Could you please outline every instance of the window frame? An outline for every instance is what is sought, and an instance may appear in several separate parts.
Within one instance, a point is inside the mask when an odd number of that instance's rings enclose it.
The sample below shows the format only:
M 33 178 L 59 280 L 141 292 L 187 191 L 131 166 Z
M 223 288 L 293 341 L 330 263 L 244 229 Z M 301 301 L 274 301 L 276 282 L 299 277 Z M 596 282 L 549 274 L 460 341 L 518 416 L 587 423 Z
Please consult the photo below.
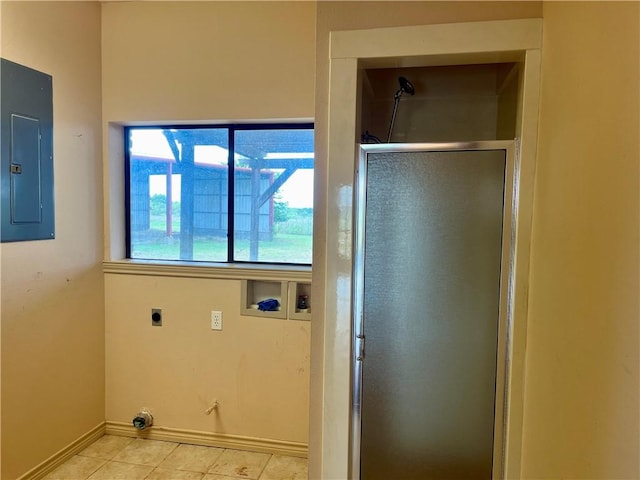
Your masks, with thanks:
M 289 268 L 296 267 L 312 267 L 312 263 L 234 260 L 235 224 L 235 137 L 236 131 L 263 130 L 312 130 L 315 137 L 315 123 L 308 121 L 303 122 L 251 123 L 223 123 L 181 124 L 163 123 L 139 125 L 124 125 L 124 178 L 125 186 L 124 190 L 125 212 L 125 258 L 129 261 L 159 262 L 171 264 L 176 263 L 186 263 L 195 265 L 212 264 L 248 266 L 256 265 L 260 266 Z M 131 253 L 131 197 L 130 193 L 131 185 L 130 171 L 131 163 L 131 130 L 145 130 L 172 129 L 190 130 L 201 129 L 227 129 L 228 169 L 227 187 L 228 191 L 227 220 L 227 259 L 223 261 L 168 259 L 154 259 L 132 258 Z M 315 157 L 314 159 L 314 173 L 315 171 Z

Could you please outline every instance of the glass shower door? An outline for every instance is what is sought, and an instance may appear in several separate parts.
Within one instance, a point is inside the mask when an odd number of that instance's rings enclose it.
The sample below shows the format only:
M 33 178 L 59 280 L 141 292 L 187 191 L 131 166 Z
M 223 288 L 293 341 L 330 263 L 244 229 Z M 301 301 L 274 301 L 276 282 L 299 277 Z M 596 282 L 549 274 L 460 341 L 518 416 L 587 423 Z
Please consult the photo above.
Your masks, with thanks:
M 493 467 L 503 225 L 506 158 L 505 149 L 463 151 L 368 151 L 360 168 L 360 198 L 356 253 L 362 257 L 355 273 L 361 293 L 353 297 L 362 304 L 356 307 L 356 369 L 360 435 L 360 478 L 365 480 L 386 479 L 442 480 L 447 479 L 491 479 Z

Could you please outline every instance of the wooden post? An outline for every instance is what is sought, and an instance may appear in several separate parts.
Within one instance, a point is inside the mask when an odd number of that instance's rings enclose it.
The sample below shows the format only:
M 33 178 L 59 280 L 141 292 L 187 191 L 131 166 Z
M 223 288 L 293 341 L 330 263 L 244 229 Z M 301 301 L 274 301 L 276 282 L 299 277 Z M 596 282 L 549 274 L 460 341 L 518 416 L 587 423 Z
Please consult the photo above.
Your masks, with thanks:
M 181 214 L 180 237 L 180 260 L 193 260 L 193 247 L 194 215 L 194 192 L 195 176 L 194 153 L 194 143 L 182 143 L 182 161 L 181 190 Z
M 172 185 L 172 168 L 173 162 L 169 161 L 167 166 L 166 183 L 166 233 L 167 237 L 172 237 Z
M 260 200 L 260 180 L 262 161 L 257 159 L 251 161 L 252 174 L 251 181 L 251 210 L 250 233 L 250 253 L 249 257 L 250 261 L 258 261 L 259 243 L 259 224 Z

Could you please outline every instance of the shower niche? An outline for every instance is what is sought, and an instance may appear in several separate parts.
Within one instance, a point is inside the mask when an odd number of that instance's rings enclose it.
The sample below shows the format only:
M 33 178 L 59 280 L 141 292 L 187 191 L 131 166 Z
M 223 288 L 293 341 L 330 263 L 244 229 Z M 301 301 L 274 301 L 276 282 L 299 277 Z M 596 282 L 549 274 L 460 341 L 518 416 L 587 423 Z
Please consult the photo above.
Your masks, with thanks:
M 513 140 L 516 136 L 516 123 L 521 77 L 520 63 L 497 63 L 397 68 L 370 68 L 362 70 L 360 118 L 361 143 L 414 143 L 461 142 L 491 140 Z

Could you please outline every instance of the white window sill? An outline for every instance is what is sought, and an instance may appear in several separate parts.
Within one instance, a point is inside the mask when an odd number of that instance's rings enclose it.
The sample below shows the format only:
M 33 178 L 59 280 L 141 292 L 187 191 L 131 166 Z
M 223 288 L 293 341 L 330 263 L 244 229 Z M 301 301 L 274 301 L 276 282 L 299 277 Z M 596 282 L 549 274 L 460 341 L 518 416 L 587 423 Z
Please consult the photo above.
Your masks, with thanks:
M 248 279 L 290 281 L 302 281 L 311 282 L 311 266 L 290 266 L 254 264 L 232 264 L 205 262 L 192 262 L 176 261 L 169 262 L 146 260 L 121 260 L 117 261 L 103 261 L 103 272 L 111 274 L 138 275 L 218 279 L 241 280 Z

